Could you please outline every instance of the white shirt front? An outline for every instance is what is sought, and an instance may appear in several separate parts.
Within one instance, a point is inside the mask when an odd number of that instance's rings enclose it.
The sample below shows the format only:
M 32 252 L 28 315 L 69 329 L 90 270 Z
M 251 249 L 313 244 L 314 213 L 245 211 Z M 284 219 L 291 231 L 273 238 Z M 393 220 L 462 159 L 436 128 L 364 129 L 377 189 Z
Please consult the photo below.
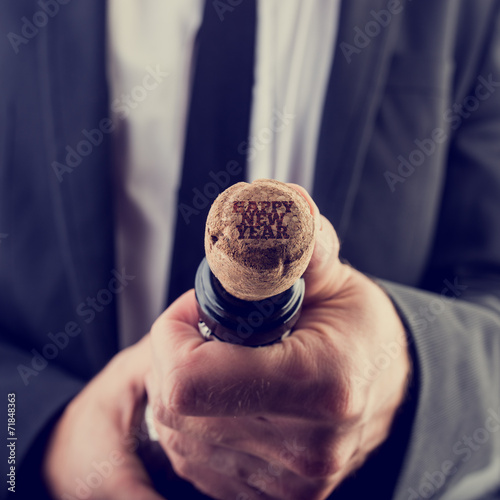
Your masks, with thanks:
M 144 335 L 165 305 L 176 218 L 177 191 L 180 180 L 195 39 L 202 20 L 204 0 L 108 0 L 108 75 L 112 116 L 117 129 L 113 136 L 116 203 L 116 264 L 136 277 L 118 298 L 121 347 L 132 344 Z M 248 181 L 265 177 L 300 184 L 310 191 L 323 105 L 334 52 L 341 0 L 258 0 L 257 7 L 256 61 L 248 155 Z M 226 11 L 224 22 L 230 22 L 231 11 Z

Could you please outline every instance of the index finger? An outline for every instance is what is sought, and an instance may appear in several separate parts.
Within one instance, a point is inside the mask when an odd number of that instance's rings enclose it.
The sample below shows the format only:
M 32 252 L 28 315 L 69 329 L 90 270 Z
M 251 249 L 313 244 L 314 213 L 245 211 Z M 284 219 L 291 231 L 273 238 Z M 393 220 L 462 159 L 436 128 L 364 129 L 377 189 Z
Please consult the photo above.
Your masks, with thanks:
M 161 401 L 156 411 L 195 416 L 241 416 L 278 415 L 295 417 L 332 418 L 328 409 L 329 401 L 334 401 L 335 390 L 329 382 L 334 365 L 331 359 L 326 359 L 324 337 L 319 332 L 312 330 L 298 330 L 290 337 L 281 342 L 261 348 L 252 348 L 215 341 L 204 342 L 196 328 L 197 316 L 194 293 L 189 292 L 175 302 L 158 320 L 152 331 L 156 367 L 161 381 Z M 316 402 L 322 401 L 321 408 Z

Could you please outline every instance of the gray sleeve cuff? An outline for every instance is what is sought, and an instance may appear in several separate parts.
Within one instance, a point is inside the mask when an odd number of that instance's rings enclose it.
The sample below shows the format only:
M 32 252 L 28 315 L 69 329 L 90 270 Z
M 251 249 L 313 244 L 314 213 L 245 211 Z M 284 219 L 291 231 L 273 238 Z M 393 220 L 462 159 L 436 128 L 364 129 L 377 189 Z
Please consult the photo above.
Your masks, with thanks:
M 455 500 L 480 499 L 500 488 L 500 318 L 490 309 L 455 298 L 421 291 L 401 285 L 382 281 L 381 285 L 390 296 L 407 327 L 418 366 L 418 402 L 408 445 L 394 498 L 409 500 L 434 497 Z

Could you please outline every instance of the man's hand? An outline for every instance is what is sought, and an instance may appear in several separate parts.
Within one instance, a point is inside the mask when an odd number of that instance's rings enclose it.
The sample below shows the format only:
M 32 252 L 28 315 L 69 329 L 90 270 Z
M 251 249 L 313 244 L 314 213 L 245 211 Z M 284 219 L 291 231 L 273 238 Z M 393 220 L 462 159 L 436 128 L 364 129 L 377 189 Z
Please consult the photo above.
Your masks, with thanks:
M 383 442 L 389 433 L 396 411 L 403 401 L 410 368 L 404 328 L 389 298 L 379 286 L 338 259 L 339 243 L 333 227 L 319 212 L 309 196 L 301 190 L 310 203 L 319 230 L 314 255 L 305 275 L 306 296 L 302 315 L 292 335 L 281 342 L 261 348 L 251 348 L 219 342 L 204 342 L 197 331 L 198 315 L 193 291 L 183 295 L 156 322 L 151 332 L 154 370 L 148 378 L 147 386 L 161 443 L 178 474 L 192 482 L 203 492 L 220 500 L 279 499 L 325 499 L 342 480 L 364 462 L 370 452 Z M 367 362 L 382 367 L 373 377 L 363 378 Z
M 139 458 L 135 453 L 139 443 L 147 438 L 141 426 L 145 404 L 144 376 L 152 363 L 148 335 L 137 344 L 121 352 L 105 367 L 65 409 L 52 434 L 44 461 L 44 475 L 52 495 L 57 498 L 74 498 L 130 500 L 159 500 L 163 498 L 154 492 L 146 472 Z

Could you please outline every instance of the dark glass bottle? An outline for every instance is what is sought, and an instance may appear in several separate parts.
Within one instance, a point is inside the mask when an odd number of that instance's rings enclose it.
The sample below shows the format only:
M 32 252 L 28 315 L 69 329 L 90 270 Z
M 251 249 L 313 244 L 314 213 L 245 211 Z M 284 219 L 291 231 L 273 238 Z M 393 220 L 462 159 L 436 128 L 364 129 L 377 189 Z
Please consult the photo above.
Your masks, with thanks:
M 226 342 L 255 347 L 266 345 L 280 340 L 289 335 L 293 327 L 299 318 L 305 290 L 304 280 L 300 278 L 287 290 L 277 295 L 258 301 L 247 301 L 239 299 L 228 293 L 211 271 L 205 257 L 197 270 L 195 281 L 195 290 L 200 318 L 199 325 L 200 333 L 208 340 L 213 338 Z

